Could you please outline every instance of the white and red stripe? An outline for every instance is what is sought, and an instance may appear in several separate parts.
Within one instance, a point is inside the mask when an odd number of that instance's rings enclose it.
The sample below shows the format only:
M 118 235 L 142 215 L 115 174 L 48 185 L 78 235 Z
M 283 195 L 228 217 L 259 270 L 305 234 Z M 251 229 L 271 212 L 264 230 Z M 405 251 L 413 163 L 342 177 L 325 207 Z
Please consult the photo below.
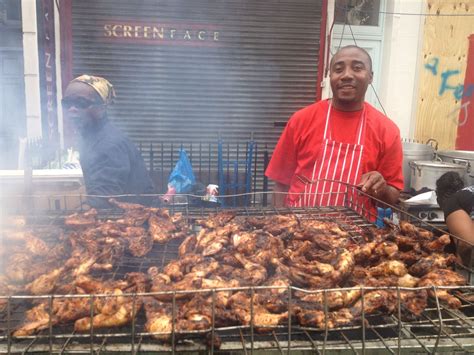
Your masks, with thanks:
M 354 144 L 338 142 L 332 139 L 330 119 L 332 105 L 330 104 L 328 109 L 325 126 L 323 140 L 319 154 L 313 166 L 311 179 L 312 183 L 305 185 L 304 193 L 296 204 L 298 207 L 327 206 L 344 206 L 344 201 L 343 196 L 347 191 L 347 186 L 334 181 L 340 181 L 353 185 L 359 182 L 361 174 L 361 165 L 363 152 L 364 148 L 363 141 L 366 120 L 365 113 L 365 104 L 360 119 L 357 134 L 357 140 Z M 333 181 L 324 181 L 328 179 Z

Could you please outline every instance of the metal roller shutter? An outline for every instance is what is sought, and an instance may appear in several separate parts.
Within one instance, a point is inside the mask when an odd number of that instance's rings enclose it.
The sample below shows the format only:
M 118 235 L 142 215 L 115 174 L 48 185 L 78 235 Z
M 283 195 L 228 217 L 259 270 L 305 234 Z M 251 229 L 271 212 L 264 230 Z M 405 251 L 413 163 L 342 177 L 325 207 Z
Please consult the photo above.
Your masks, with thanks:
M 226 141 L 247 141 L 252 133 L 255 141 L 268 143 L 272 148 L 283 129 L 275 126 L 275 121 L 286 121 L 294 111 L 314 101 L 316 90 L 321 20 L 321 2 L 312 0 L 269 0 L 265 1 L 245 0 L 176 0 L 172 1 L 154 0 L 133 1 L 125 0 L 82 0 L 73 2 L 72 12 L 73 26 L 73 76 L 86 73 L 104 76 L 114 84 L 117 92 L 117 102 L 111 109 L 111 116 L 115 123 L 135 141 L 145 144 L 167 142 L 215 142 L 219 134 Z M 145 26 L 157 28 L 156 41 L 143 40 Z M 141 25 L 136 32 L 124 31 L 124 25 Z M 113 25 L 118 25 L 115 37 L 107 37 Z M 157 36 L 163 26 L 163 39 Z M 171 29 L 176 29 L 171 40 Z M 212 36 L 218 31 L 217 40 Z M 190 35 L 185 39 L 187 29 Z

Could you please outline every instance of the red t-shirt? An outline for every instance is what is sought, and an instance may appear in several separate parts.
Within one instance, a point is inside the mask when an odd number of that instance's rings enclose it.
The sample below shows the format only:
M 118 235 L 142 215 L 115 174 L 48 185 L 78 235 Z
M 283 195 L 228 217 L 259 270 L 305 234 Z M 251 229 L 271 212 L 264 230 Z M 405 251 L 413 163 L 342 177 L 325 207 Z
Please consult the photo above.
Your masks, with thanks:
M 322 144 L 327 113 L 329 106 L 329 100 L 323 100 L 308 106 L 296 112 L 290 119 L 279 140 L 265 173 L 267 177 L 282 184 L 291 186 L 289 192 L 297 194 L 303 192 L 304 186 L 295 175 L 296 174 L 311 178 L 314 164 L 317 158 Z M 404 188 L 402 166 L 403 155 L 399 129 L 392 121 L 369 104 L 365 102 L 365 113 L 366 121 L 365 134 L 362 140 L 364 147 L 361 165 L 361 174 L 376 170 L 381 173 L 388 184 L 400 190 Z M 330 124 L 332 139 L 339 142 L 355 144 L 357 139 L 356 135 L 362 111 L 347 112 L 338 110 L 332 107 L 330 117 Z

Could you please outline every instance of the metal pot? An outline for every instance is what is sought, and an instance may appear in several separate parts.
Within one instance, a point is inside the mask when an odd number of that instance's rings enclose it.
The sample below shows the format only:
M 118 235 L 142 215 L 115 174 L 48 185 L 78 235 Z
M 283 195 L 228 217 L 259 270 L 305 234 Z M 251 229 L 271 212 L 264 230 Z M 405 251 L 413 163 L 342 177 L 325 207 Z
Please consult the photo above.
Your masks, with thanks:
M 414 191 L 419 191 L 425 188 L 432 190 L 436 190 L 436 182 L 440 176 L 449 171 L 453 171 L 458 172 L 460 176 L 464 179 L 466 178 L 467 170 L 467 166 L 463 165 L 436 161 L 413 161 L 409 163 L 411 171 L 411 182 L 410 186 Z
M 443 161 L 446 162 L 464 165 L 468 166 L 467 167 L 467 172 L 466 181 L 465 181 L 467 185 L 474 185 L 474 151 L 456 150 L 443 150 L 441 151 L 437 151 L 436 155 Z
M 408 191 L 411 185 L 411 173 L 409 163 L 412 161 L 423 161 L 432 160 L 434 157 L 434 151 L 437 146 L 437 142 L 431 139 L 425 144 L 407 141 L 402 141 L 403 151 L 403 165 L 404 187 L 405 190 Z M 435 147 L 428 143 L 435 142 Z

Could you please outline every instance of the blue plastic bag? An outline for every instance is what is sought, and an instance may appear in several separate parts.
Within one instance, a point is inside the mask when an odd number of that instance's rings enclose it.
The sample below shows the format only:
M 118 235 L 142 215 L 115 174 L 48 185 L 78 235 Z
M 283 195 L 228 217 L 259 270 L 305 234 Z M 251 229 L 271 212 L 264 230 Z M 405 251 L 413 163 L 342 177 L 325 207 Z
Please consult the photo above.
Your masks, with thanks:
M 180 150 L 179 158 L 174 168 L 169 177 L 168 182 L 168 188 L 173 187 L 176 193 L 187 193 L 191 191 L 196 182 L 192 167 L 187 155 L 184 149 Z

